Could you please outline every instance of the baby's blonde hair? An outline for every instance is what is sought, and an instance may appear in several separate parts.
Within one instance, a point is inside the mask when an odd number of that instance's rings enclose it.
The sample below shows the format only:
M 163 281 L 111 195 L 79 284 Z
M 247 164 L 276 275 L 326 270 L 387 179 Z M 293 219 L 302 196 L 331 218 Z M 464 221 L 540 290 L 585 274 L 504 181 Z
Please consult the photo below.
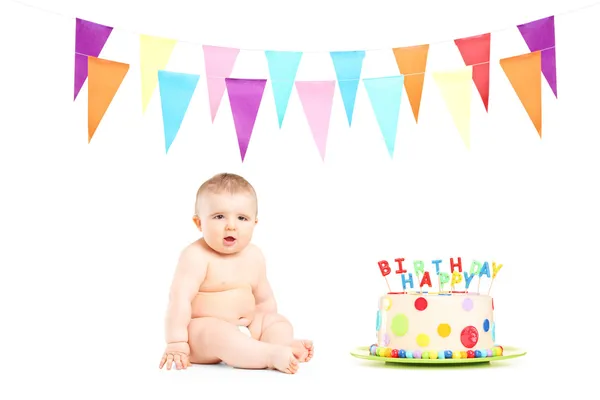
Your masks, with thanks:
M 207 192 L 214 193 L 218 193 L 227 192 L 231 194 L 241 193 L 245 192 L 251 194 L 255 199 L 257 198 L 255 190 L 251 184 L 246 179 L 239 175 L 231 173 L 220 173 L 215 175 L 203 183 L 199 188 L 196 195 L 195 208 L 195 215 L 199 215 L 199 208 L 202 195 Z

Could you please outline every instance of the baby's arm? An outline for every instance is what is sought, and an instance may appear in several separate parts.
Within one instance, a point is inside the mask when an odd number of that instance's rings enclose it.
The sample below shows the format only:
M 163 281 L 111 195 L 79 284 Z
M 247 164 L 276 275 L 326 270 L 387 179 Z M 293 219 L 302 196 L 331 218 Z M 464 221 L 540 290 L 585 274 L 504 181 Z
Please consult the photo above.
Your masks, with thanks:
M 268 314 L 277 312 L 277 304 L 271 287 L 266 274 L 266 263 L 262 252 L 256 247 L 256 264 L 258 271 L 258 278 L 254 293 L 257 311 L 259 312 Z
M 207 269 L 207 260 L 202 249 L 197 247 L 195 244 L 186 248 L 182 253 L 179 259 L 171 286 L 169 296 L 169 301 L 165 326 L 165 337 L 167 344 L 181 342 L 188 342 L 188 326 L 191 319 L 191 304 L 205 278 Z

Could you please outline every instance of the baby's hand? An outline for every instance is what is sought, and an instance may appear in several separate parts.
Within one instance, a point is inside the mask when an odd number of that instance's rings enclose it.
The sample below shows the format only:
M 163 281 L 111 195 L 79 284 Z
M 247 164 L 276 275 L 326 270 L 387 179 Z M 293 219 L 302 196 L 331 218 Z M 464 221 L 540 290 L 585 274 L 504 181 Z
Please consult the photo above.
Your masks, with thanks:
M 169 343 L 160 362 L 159 366 L 160 370 L 166 363 L 166 369 L 170 370 L 174 362 L 177 370 L 185 369 L 191 365 L 189 359 L 190 349 L 188 343 L 184 342 Z

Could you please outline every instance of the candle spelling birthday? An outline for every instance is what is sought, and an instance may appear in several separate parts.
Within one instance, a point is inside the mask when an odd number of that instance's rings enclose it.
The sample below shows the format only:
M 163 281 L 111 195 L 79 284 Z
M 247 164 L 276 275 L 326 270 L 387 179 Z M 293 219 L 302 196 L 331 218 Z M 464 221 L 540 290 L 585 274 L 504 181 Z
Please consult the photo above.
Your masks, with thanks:
M 449 264 L 440 259 L 431 260 L 429 264 L 422 260 L 415 260 L 411 263 L 402 258 L 395 258 L 391 263 L 385 259 L 377 262 L 382 275 L 386 281 L 389 292 L 393 292 L 387 277 L 393 272 L 400 277 L 403 291 L 418 288 L 419 293 L 423 293 L 423 287 L 433 288 L 432 277 L 439 293 L 472 293 L 469 290 L 475 277 L 477 284 L 477 293 L 480 293 L 481 279 L 489 279 L 488 295 L 498 273 L 504 265 L 494 262 L 473 260 L 468 268 L 463 266 L 462 258 L 449 258 Z M 463 291 L 456 291 L 462 287 Z M 433 293 L 429 289 L 427 293 Z

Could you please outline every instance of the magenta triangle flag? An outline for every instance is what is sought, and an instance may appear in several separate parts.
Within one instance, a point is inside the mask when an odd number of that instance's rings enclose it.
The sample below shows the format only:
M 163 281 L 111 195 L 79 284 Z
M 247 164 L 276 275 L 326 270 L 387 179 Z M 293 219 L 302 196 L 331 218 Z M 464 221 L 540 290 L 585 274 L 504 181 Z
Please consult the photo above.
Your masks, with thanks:
M 541 51 L 541 69 L 544 76 L 551 88 L 556 98 L 557 96 L 557 83 L 555 30 L 554 16 L 544 18 L 519 25 L 517 26 L 531 53 L 532 52 Z
M 314 140 L 322 159 L 325 159 L 327 141 L 334 93 L 336 85 L 335 80 L 329 81 L 296 81 L 296 88 Z
M 253 130 L 257 115 L 262 99 L 266 83 L 266 79 L 245 79 L 225 78 L 226 85 L 238 141 L 242 162 L 244 161 Z
M 226 89 L 226 84 L 225 79 L 230 77 L 240 50 L 235 48 L 220 47 L 216 46 L 203 45 L 203 49 L 207 83 L 208 94 L 211 116 L 211 121 L 214 122 L 219 107 Z
M 74 86 L 74 99 L 75 101 L 88 76 L 88 56 L 98 58 L 113 29 L 112 27 L 103 25 L 77 18 L 76 20 L 75 51 Z

